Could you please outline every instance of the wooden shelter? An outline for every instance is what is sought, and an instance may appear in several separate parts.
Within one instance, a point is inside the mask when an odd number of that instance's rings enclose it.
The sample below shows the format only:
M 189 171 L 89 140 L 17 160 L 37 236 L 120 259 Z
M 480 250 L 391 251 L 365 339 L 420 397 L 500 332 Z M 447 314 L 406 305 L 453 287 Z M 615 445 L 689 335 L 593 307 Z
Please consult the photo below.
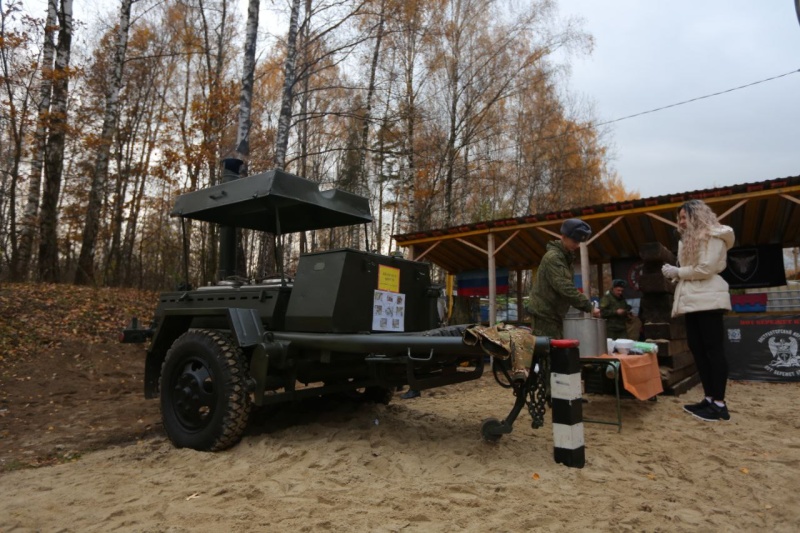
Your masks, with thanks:
M 473 270 L 489 270 L 490 323 L 494 323 L 496 315 L 494 280 L 496 268 L 503 267 L 518 271 L 537 268 L 549 241 L 557 237 L 562 220 L 575 217 L 585 220 L 593 228 L 592 238 L 580 248 L 584 290 L 588 294 L 589 264 L 599 268 L 613 259 L 638 258 L 640 244 L 659 241 L 671 250 L 677 250 L 676 212 L 682 203 L 691 199 L 701 199 L 712 207 L 722 222 L 734 228 L 737 246 L 779 244 L 785 247 L 800 246 L 800 175 L 764 181 L 562 210 L 555 212 L 471 223 L 448 228 L 393 235 L 398 246 L 409 248 L 413 259 L 430 261 L 451 274 Z M 519 280 L 518 293 L 522 291 Z

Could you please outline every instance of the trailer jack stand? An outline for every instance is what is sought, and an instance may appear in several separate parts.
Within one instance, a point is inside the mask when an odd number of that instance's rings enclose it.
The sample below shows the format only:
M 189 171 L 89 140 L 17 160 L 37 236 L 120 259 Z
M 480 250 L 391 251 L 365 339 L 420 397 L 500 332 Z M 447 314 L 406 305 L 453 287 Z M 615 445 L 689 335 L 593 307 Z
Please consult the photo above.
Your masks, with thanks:
M 534 365 L 525 381 L 511 379 L 505 368 L 501 368 L 510 384 L 516 399 L 512 408 L 507 417 L 501 421 L 494 418 L 490 418 L 483 421 L 481 429 L 483 439 L 488 442 L 496 442 L 505 434 L 511 433 L 513 424 L 524 407 L 527 406 L 532 419 L 532 428 L 536 429 L 543 426 L 546 400 L 545 381 L 544 373 L 538 365 Z

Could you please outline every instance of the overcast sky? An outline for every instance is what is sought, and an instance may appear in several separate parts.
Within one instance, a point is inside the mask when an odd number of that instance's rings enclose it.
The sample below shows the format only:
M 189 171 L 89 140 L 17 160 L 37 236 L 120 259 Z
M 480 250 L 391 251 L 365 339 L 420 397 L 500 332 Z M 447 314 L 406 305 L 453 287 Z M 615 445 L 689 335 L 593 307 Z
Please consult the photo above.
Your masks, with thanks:
M 596 38 L 592 55 L 573 57 L 569 90 L 580 99 L 592 104 L 597 121 L 605 122 L 734 88 L 790 72 L 789 76 L 709 98 L 610 124 L 608 138 L 614 149 L 613 165 L 628 190 L 636 190 L 645 197 L 800 175 L 800 71 L 800 27 L 792 0 L 557 0 L 561 17 L 582 16 L 584 30 Z M 276 26 L 272 2 L 262 2 L 261 29 Z M 75 0 L 76 18 L 87 20 L 87 7 L 98 0 Z M 44 0 L 26 0 L 26 4 L 37 5 L 44 14 Z M 100 0 L 103 5 L 117 5 L 116 0 Z
M 582 16 L 584 30 L 596 38 L 592 56 L 573 58 L 570 90 L 593 103 L 595 116 L 601 123 L 800 70 L 800 27 L 792 0 L 558 0 L 561 16 Z M 684 105 L 611 124 L 610 137 L 615 149 L 614 165 L 626 187 L 646 197 L 800 175 L 800 71 L 782 78 Z

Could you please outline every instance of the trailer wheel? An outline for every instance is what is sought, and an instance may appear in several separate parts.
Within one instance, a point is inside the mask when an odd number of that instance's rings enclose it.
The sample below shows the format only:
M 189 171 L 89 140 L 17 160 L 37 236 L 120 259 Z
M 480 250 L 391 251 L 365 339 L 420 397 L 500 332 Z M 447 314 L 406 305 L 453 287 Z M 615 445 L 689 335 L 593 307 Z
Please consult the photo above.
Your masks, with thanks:
M 186 332 L 173 343 L 162 366 L 160 386 L 162 419 L 166 433 L 175 446 L 192 448 L 201 451 L 219 451 L 234 445 L 240 440 L 246 427 L 251 407 L 245 384 L 246 368 L 242 352 L 227 336 L 215 331 L 198 329 Z
M 395 391 L 391 388 L 375 386 L 365 388 L 363 395 L 364 401 L 372 403 L 379 403 L 387 406 L 391 401 Z
M 502 436 L 503 432 L 501 431 L 503 423 L 495 418 L 490 418 L 483 421 L 481 429 L 482 437 L 485 442 L 492 443 L 497 442 Z

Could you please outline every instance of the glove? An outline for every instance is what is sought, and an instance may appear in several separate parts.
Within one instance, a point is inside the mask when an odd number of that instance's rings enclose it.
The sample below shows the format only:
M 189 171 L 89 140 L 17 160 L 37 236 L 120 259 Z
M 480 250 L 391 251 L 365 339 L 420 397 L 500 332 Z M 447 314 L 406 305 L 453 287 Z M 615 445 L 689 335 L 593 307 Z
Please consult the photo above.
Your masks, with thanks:
M 667 264 L 662 266 L 662 274 L 667 278 L 675 281 L 678 277 L 679 268 L 675 266 Z

